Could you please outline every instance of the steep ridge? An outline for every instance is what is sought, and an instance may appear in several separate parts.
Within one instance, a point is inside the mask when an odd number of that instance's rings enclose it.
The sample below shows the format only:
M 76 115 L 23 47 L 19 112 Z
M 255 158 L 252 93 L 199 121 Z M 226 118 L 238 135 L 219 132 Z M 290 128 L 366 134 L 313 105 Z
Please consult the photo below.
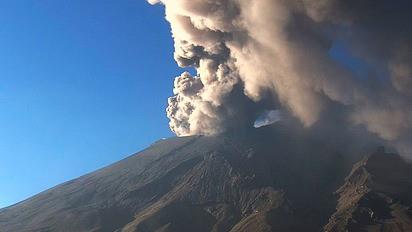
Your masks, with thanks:
M 347 178 L 345 183 L 337 192 L 339 199 L 337 210 L 332 216 L 329 222 L 325 227 L 325 231 L 354 231 L 387 232 L 397 232 L 412 231 L 412 164 L 406 163 L 399 155 L 386 153 L 382 147 L 379 150 L 357 163 Z

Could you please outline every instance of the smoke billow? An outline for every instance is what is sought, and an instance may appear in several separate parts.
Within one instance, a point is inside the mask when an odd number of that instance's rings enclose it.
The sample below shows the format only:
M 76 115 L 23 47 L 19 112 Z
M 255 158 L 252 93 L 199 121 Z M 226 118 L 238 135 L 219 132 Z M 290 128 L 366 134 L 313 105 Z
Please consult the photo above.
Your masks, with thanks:
M 396 146 L 404 152 L 412 152 L 412 27 L 408 24 L 412 21 L 411 4 L 408 0 L 387 1 L 381 0 L 263 0 L 256 1 L 236 0 L 149 0 L 151 4 L 160 3 L 165 5 L 166 19 L 170 22 L 175 45 L 174 57 L 180 67 L 193 67 L 198 71 L 196 76 L 185 73 L 175 79 L 174 96 L 170 98 L 167 110 L 171 128 L 177 135 L 212 134 L 240 127 L 253 126 L 254 119 L 262 112 L 274 109 L 297 119 L 306 127 L 339 118 L 339 124 L 335 126 L 337 130 L 353 126 L 361 127 Z M 347 65 L 348 59 L 334 59 L 330 52 L 338 44 L 343 44 L 345 55 L 361 61 L 366 72 L 360 75 Z

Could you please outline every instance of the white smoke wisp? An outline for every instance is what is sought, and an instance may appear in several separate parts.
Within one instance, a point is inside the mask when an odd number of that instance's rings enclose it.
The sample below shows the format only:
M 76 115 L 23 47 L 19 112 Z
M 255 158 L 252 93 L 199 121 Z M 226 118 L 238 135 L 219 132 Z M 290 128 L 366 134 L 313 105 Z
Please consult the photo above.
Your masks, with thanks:
M 408 25 L 412 17 L 408 11 L 410 4 L 408 0 L 399 0 L 394 3 L 381 0 L 356 1 L 352 0 L 265 0 L 254 1 L 239 0 L 149 0 L 151 4 L 160 3 L 165 6 L 166 18 L 170 23 L 175 46 L 174 57 L 180 67 L 194 67 L 198 72 L 194 78 L 186 72 L 175 80 L 174 96 L 169 99 L 167 112 L 172 130 L 178 135 L 204 134 L 208 135 L 222 132 L 236 127 L 253 126 L 254 119 L 265 109 L 258 105 L 262 102 L 272 102 L 271 108 L 275 108 L 296 118 L 307 128 L 320 123 L 323 118 L 344 117 L 343 122 L 336 126 L 337 130 L 350 126 L 359 126 L 402 149 L 404 153 L 412 152 L 412 47 L 412 29 Z M 348 53 L 365 63 L 369 73 L 361 78 L 350 69 L 330 56 L 331 49 L 337 41 L 346 44 Z
M 280 112 L 276 110 L 265 110 L 256 120 L 254 123 L 254 127 L 257 128 L 273 124 L 281 120 L 281 112 Z

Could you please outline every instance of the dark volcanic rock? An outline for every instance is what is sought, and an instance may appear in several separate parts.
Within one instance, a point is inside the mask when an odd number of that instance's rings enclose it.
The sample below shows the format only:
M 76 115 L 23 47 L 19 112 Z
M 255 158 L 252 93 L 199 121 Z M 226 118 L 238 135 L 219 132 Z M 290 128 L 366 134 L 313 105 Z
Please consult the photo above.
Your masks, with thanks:
M 381 149 L 357 163 L 350 174 L 346 179 L 345 183 L 337 192 L 339 196 L 339 201 L 336 212 L 332 216 L 329 223 L 325 227 L 325 231 L 352 231 L 401 232 L 412 231 L 412 220 L 410 210 L 412 203 L 412 164 L 408 164 L 397 155 L 385 153 L 382 147 Z
M 407 232 L 410 225 L 410 178 L 411 167 L 398 157 L 375 154 L 357 164 L 344 183 L 344 177 L 348 174 L 352 165 L 345 156 L 321 142 L 304 135 L 289 135 L 286 128 L 278 125 L 276 129 L 269 127 L 238 134 L 229 134 L 209 137 L 197 136 L 161 140 L 145 150 L 105 168 L 55 187 L 10 207 L 0 210 L 0 231 L 10 232 L 45 231 L 91 231 L 192 232 L 212 232 L 321 231 L 323 227 L 328 231 L 368 231 L 379 223 L 384 223 L 388 231 L 403 231 L 394 229 L 397 225 Z M 343 182 L 338 195 L 333 194 Z M 391 172 L 390 177 L 384 172 Z

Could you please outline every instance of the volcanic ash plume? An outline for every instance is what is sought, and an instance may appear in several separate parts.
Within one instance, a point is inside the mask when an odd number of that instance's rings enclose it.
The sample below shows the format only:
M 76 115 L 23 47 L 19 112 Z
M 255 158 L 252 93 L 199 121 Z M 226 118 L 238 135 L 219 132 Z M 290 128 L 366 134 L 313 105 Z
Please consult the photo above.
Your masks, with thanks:
M 175 79 L 174 96 L 170 98 L 167 111 L 171 128 L 177 135 L 212 134 L 240 127 L 251 126 L 258 115 L 269 110 L 278 110 L 300 120 L 303 126 L 310 128 L 326 119 L 339 118 L 340 122 L 336 129 L 355 126 L 362 127 L 406 152 L 412 151 L 412 76 L 412 28 L 409 24 L 412 19 L 409 1 L 358 0 L 261 0 L 257 1 L 237 0 L 149 0 L 153 4 L 161 2 L 165 6 L 166 18 L 170 23 L 175 44 L 175 59 L 179 66 L 196 68 L 197 76 L 184 73 Z

